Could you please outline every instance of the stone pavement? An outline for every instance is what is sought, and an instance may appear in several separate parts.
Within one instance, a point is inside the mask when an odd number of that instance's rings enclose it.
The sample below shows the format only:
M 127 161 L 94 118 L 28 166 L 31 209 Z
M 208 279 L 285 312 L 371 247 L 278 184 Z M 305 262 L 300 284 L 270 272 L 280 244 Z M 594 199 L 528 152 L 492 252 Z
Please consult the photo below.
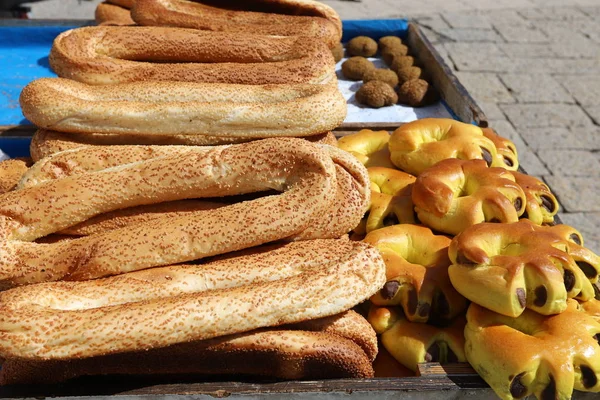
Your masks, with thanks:
M 600 24 L 594 20 L 600 19 L 600 0 L 365 0 L 361 2 L 324 0 L 338 11 L 344 19 L 409 17 L 419 22 L 430 39 L 487 115 L 492 127 L 516 143 L 522 165 L 529 173 L 542 178 L 550 185 L 562 205 L 561 219 L 581 230 L 588 245 L 596 251 L 600 251 L 600 102 Z M 32 5 L 32 16 L 39 18 L 91 18 L 97 1 L 53 0 Z

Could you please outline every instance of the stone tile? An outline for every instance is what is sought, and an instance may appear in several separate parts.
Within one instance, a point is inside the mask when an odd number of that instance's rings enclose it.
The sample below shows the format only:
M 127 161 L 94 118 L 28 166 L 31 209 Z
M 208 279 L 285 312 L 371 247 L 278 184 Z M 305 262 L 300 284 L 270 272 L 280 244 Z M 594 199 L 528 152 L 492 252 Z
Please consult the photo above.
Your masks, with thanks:
M 561 203 L 565 211 L 570 212 L 600 212 L 600 203 L 597 198 L 600 198 L 600 179 L 593 177 L 575 177 L 553 176 L 547 176 L 546 180 L 548 184 Z
M 529 20 L 568 20 L 589 19 L 588 15 L 576 8 L 572 7 L 545 7 L 543 8 L 530 8 L 520 9 L 518 12 L 525 18 Z
M 451 27 L 441 15 L 437 14 L 429 14 L 416 16 L 414 18 L 421 26 L 425 26 L 435 31 L 446 29 L 451 29 Z
M 576 213 L 561 213 L 559 216 L 562 222 L 575 228 L 583 235 L 584 246 L 591 250 L 597 254 L 600 254 L 600 230 L 598 230 L 598 226 L 600 226 L 600 213 L 590 212 L 580 212 Z
M 551 103 L 549 104 L 504 104 L 499 106 L 507 116 L 510 121 L 518 128 L 541 127 L 566 127 L 584 125 L 591 125 L 591 121 L 579 106 L 564 104 Z
M 592 118 L 595 124 L 600 125 L 600 106 L 584 106 L 584 109 L 587 114 Z
M 475 54 L 479 54 L 487 56 L 506 56 L 506 54 L 501 48 L 498 44 L 492 43 L 448 43 L 443 44 L 451 55 L 454 53 L 459 54 L 471 55 Z
M 494 26 L 501 36 L 508 42 L 532 43 L 537 42 L 548 42 L 547 36 L 541 31 L 535 27 L 531 26 L 518 26 L 507 24 L 498 23 L 494 22 Z
M 477 103 L 484 113 L 489 121 L 494 120 L 503 120 L 506 118 L 504 114 L 500 109 L 496 103 L 490 102 L 477 101 Z
M 574 141 L 582 143 L 585 147 L 583 148 L 590 150 L 600 150 L 600 127 L 593 125 L 595 126 L 581 126 L 571 127 L 570 130 L 572 137 Z
M 535 71 L 542 73 L 563 74 L 595 75 L 600 73 L 600 64 L 597 60 L 591 59 L 580 59 L 558 58 L 538 58 L 526 60 L 529 66 L 528 72 Z
M 517 9 L 506 9 L 502 10 L 481 11 L 482 16 L 486 17 L 488 20 L 498 24 L 512 26 L 532 26 L 531 22 L 525 19 L 519 14 Z
M 582 38 L 568 42 L 556 42 L 551 44 L 550 47 L 552 51 L 556 53 L 558 57 L 567 58 L 587 58 L 594 59 L 600 57 L 600 44 L 582 36 Z
M 513 103 L 514 99 L 499 79 L 496 74 L 486 73 L 458 72 L 456 74 L 460 81 L 467 89 L 470 94 L 478 101 L 500 103 Z
M 591 106 L 600 105 L 600 76 L 587 76 L 584 78 L 574 75 L 556 75 L 555 78 L 579 103 L 585 106 Z
M 558 149 L 546 149 L 538 154 L 539 158 L 544 162 L 553 175 L 564 176 L 600 176 L 600 161 L 590 151 L 582 150 Z
M 436 44 L 450 40 L 450 39 L 443 36 L 438 33 L 438 31 L 435 31 L 425 26 L 420 26 L 420 28 L 423 33 L 432 44 Z
M 459 42 L 504 42 L 504 40 L 495 30 L 489 29 L 454 28 L 454 29 L 448 28 L 450 29 L 443 29 L 436 32 L 447 38 Z
M 578 135 L 575 134 L 566 128 L 525 128 L 519 129 L 519 133 L 528 146 L 539 154 L 542 151 L 550 149 L 589 149 L 584 141 L 579 139 Z
M 443 16 L 444 20 L 453 28 L 466 29 L 491 29 L 492 26 L 488 18 L 478 13 L 474 12 L 450 12 L 448 13 L 444 13 Z
M 489 122 L 489 127 L 493 129 L 498 134 L 512 141 L 518 146 L 525 147 L 526 145 L 523 140 L 519 133 L 515 129 L 510 122 L 504 119 L 498 120 L 494 120 L 490 118 L 488 122 Z
M 502 50 L 511 58 L 530 58 L 555 57 L 556 54 L 550 45 L 545 43 L 503 43 L 502 46 Z
M 518 102 L 525 103 L 574 103 L 573 99 L 553 77 L 547 74 L 533 73 L 535 74 L 501 74 L 500 78 L 510 93 L 516 98 Z
M 481 53 L 449 51 L 450 56 L 453 60 L 457 70 L 461 71 L 482 72 L 493 72 L 498 73 L 515 72 L 513 73 L 531 71 L 531 65 L 524 59 L 511 59 L 506 56 L 492 55 L 481 54 Z

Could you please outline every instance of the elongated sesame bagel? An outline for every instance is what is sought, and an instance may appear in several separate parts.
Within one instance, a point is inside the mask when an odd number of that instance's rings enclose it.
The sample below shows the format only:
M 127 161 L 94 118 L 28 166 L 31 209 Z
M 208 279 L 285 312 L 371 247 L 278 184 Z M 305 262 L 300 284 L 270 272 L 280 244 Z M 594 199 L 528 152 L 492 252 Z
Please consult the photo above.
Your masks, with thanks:
M 119 27 L 104 26 L 77 28 L 61 33 L 54 41 L 49 57 L 50 66 L 59 76 L 94 85 L 110 84 L 140 81 L 174 81 L 248 84 L 252 85 L 273 84 L 310 83 L 317 84 L 335 82 L 335 62 L 329 48 L 320 41 L 296 37 L 278 37 L 258 35 L 239 35 L 223 32 L 208 32 L 191 29 L 162 27 Z
M 136 25 L 131 16 L 129 9 L 116 5 L 104 2 L 97 5 L 95 12 L 95 20 L 98 25 L 106 25 L 119 26 Z
M 279 379 L 300 380 L 344 378 L 371 378 L 374 374 L 371 362 L 359 346 L 350 340 L 322 332 L 289 331 L 279 329 L 253 332 L 171 346 L 166 348 L 81 359 L 40 361 L 6 360 L 0 373 L 0 385 L 58 383 L 82 376 L 115 375 L 158 376 L 155 378 L 177 375 L 234 375 L 236 379 L 260 376 Z
M 24 88 L 19 99 L 24 115 L 33 123 L 42 128 L 68 132 L 176 135 L 203 135 L 224 137 L 257 138 L 280 136 L 308 136 L 330 131 L 342 123 L 346 115 L 346 102 L 336 85 L 313 85 L 309 84 L 281 85 L 247 85 L 176 82 L 140 82 L 101 86 L 92 86 L 61 78 L 47 78 L 34 81 Z
M 467 314 L 467 324 L 464 332 L 466 340 L 465 350 L 468 361 L 479 374 L 487 382 L 500 398 L 507 400 L 520 399 L 532 395 L 542 400 L 549 399 L 569 399 L 573 394 L 573 389 L 589 392 L 600 392 L 600 323 L 585 312 L 578 309 L 576 300 L 568 300 L 566 309 L 560 314 L 549 316 L 541 315 L 531 310 L 527 310 L 517 318 L 508 317 L 488 310 L 476 304 L 471 304 Z
M 338 147 L 352 154 L 368 168 L 373 167 L 378 167 L 395 168 L 390 159 L 390 154 L 388 144 L 391 135 L 386 131 L 374 131 L 365 129 L 356 133 L 345 136 L 338 139 Z
M 139 25 L 184 27 L 210 31 L 219 31 L 228 32 L 241 36 L 253 34 L 284 36 L 298 36 L 319 39 L 326 43 L 331 49 L 340 42 L 342 35 L 342 28 L 341 19 L 334 9 L 327 5 L 317 1 L 307 0 L 251 0 L 199 1 L 195 2 L 183 0 L 140 0 L 135 2 L 132 11 L 132 17 Z
M 22 177 L 33 163 L 32 159 L 28 158 L 17 158 L 1 161 L 0 164 L 0 194 L 14 190 L 17 186 Z
M 511 172 L 501 168 L 489 168 L 483 160 L 463 160 L 452 158 L 440 162 L 422 172 L 417 178 L 412 189 L 412 199 L 415 206 L 415 210 L 421 223 L 435 230 L 455 235 L 475 224 L 483 222 L 516 222 L 525 211 L 526 199 L 524 192 L 516 182 Z
M 380 305 L 401 305 L 408 320 L 416 322 L 439 321 L 448 321 L 464 311 L 466 304 L 465 298 L 456 291 L 452 285 L 448 276 L 448 268 L 451 263 L 448 257 L 449 238 L 439 235 L 435 235 L 426 227 L 408 224 L 401 224 L 380 229 L 370 232 L 363 241 L 377 247 L 384 258 L 386 265 L 386 284 L 370 299 L 373 304 Z
M 389 141 L 389 148 L 391 156 L 391 160 L 396 167 L 406 172 L 417 176 L 428 168 L 443 160 L 450 158 L 456 158 L 464 160 L 484 159 L 489 166 L 505 167 L 504 161 L 498 165 L 499 161 L 494 143 L 483 135 L 482 129 L 477 126 L 456 121 L 451 119 L 433 118 L 426 118 L 404 124 L 393 132 Z
M 380 307 L 373 305 L 369 312 L 368 319 L 375 330 L 380 335 L 383 346 L 396 360 L 409 369 L 416 372 L 419 363 L 430 362 L 438 362 L 442 364 L 460 362 L 466 362 L 464 347 L 465 342 L 463 333 L 466 322 L 463 316 L 456 318 L 450 325 L 442 328 L 422 323 L 411 322 L 405 318 L 400 310 L 395 307 Z
M 66 278 L 76 280 L 87 279 L 187 261 L 241 249 L 280 239 L 290 240 L 340 237 L 352 229 L 360 220 L 369 203 L 368 176 L 363 166 L 344 151 L 325 145 L 316 145 L 304 140 L 279 138 L 264 140 L 237 145 L 216 147 L 207 152 L 201 147 L 168 157 L 162 157 L 54 180 L 0 196 L 0 231 L 3 237 L 0 243 L 4 251 L 0 253 L 0 281 L 4 287 Z M 175 218 L 156 218 L 146 223 L 66 242 L 43 246 L 27 242 L 70 227 L 97 215 L 124 208 L 190 198 L 219 197 L 261 192 L 271 190 L 282 193 L 211 210 L 201 211 Z
M 35 360 L 80 358 L 155 348 L 249 331 L 254 329 L 324 317 L 342 312 L 365 300 L 381 286 L 385 279 L 385 266 L 376 249 L 364 243 L 341 240 L 312 240 L 291 243 L 262 251 L 259 247 L 252 252 L 200 265 L 162 267 L 102 279 L 80 282 L 54 282 L 22 287 L 0 293 L 0 356 L 7 359 L 14 358 Z
M 485 223 L 472 226 L 453 239 L 448 252 L 452 264 L 449 269 L 449 275 L 452 283 L 458 292 L 473 302 L 500 314 L 516 317 L 522 314 L 526 308 L 545 315 L 561 313 L 567 308 L 568 299 L 572 297 L 584 302 L 595 297 L 595 292 L 592 284 L 598 281 L 600 270 L 600 257 L 577 243 L 573 228 L 558 225 L 554 227 L 535 225 L 527 219 L 509 224 L 495 224 Z
M 530 219 L 534 223 L 540 225 L 544 223 L 553 223 L 554 217 L 559 211 L 559 204 L 556 198 L 545 183 L 535 177 L 515 171 L 512 173 L 515 178 L 516 183 L 522 188 L 525 194 L 526 200 L 525 212 L 520 217 Z
M 30 153 L 33 160 L 37 161 L 59 152 L 76 148 L 92 146 L 135 145 L 188 145 L 199 146 L 233 144 L 241 143 L 253 140 L 252 138 L 247 138 L 195 135 L 167 135 L 115 134 L 88 133 L 84 135 L 42 129 L 38 129 L 31 138 Z M 337 147 L 337 140 L 332 132 L 320 134 L 302 137 L 304 139 L 316 143 L 328 144 Z
M 519 164 L 517 148 L 513 142 L 499 135 L 491 128 L 482 128 L 483 135 L 494 143 L 497 151 L 495 160 L 493 162 L 493 166 L 498 167 L 502 167 L 509 170 L 514 171 L 518 170 Z
M 225 374 L 263 376 L 285 379 L 365 378 L 373 376 L 372 358 L 365 354 L 362 338 L 373 344 L 377 355 L 377 337 L 371 326 L 363 317 L 352 311 L 341 314 L 268 329 L 261 329 L 207 340 L 178 344 L 162 348 L 80 359 L 39 361 L 6 360 L 0 373 L 0 384 L 57 383 L 80 376 L 116 374 L 121 375 L 166 375 L 187 374 L 204 375 Z M 369 345 L 368 352 L 373 350 Z

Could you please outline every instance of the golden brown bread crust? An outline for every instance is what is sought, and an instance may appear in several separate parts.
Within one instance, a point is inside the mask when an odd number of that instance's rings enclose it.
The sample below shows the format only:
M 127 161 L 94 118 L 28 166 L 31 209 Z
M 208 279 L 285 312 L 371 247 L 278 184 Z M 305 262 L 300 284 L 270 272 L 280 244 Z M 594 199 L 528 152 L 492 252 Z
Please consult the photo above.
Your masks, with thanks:
M 390 136 L 387 131 L 375 131 L 364 129 L 356 133 L 341 137 L 338 141 L 338 147 L 352 154 L 364 165 L 368 168 L 373 167 L 378 167 L 395 168 L 390 159 L 390 154 L 388 146 Z
M 23 176 L 27 171 L 29 167 L 33 164 L 33 160 L 30 158 L 16 158 L 14 159 L 5 160 L 0 162 L 0 194 L 14 190 Z
M 511 172 L 503 168 L 489 168 L 483 160 L 464 160 L 451 158 L 439 162 L 433 166 L 423 171 L 418 177 L 412 188 L 412 198 L 419 220 L 425 225 L 437 231 L 456 235 L 472 225 L 483 222 L 498 222 L 507 223 L 516 222 L 525 211 L 526 199 L 524 192 L 516 182 Z
M 160 27 L 119 27 L 103 26 L 77 28 L 61 33 L 54 41 L 49 57 L 50 66 L 59 76 L 94 85 L 111 84 L 140 81 L 174 81 L 247 84 L 251 85 L 307 83 L 317 84 L 335 82 L 335 62 L 329 48 L 320 41 L 296 37 L 274 37 L 258 35 L 240 35 L 223 32 L 208 32 L 191 29 Z
M 243 36 L 249 34 L 274 35 L 279 36 L 298 36 L 316 38 L 322 40 L 331 48 L 340 42 L 342 34 L 342 26 L 340 17 L 333 8 L 319 2 L 310 0 L 276 0 L 228 1 L 211 2 L 207 1 L 194 2 L 183 0 L 138 0 L 132 9 L 132 17 L 139 25 L 185 27 L 203 30 L 229 32 Z
M 106 2 L 125 8 L 130 9 L 133 7 L 136 1 L 137 0 L 106 0 Z
M 368 206 L 370 195 L 367 170 L 350 155 L 330 146 L 312 144 L 305 140 L 280 138 L 212 148 L 207 154 L 204 148 L 190 148 L 185 153 L 123 165 L 95 172 L 72 176 L 6 194 L 0 197 L 0 220 L 4 252 L 0 253 L 0 277 L 4 287 L 65 278 L 80 280 L 192 260 L 258 245 L 280 239 L 290 240 L 341 237 L 357 224 Z M 123 208 L 189 198 L 222 197 L 269 190 L 282 191 L 279 195 L 268 196 L 208 211 L 200 211 L 176 218 L 158 218 L 144 224 L 53 245 L 42 246 L 27 242 L 82 222 L 96 215 Z
M 34 360 L 83 358 L 115 353 L 143 350 L 249 331 L 258 328 L 298 322 L 338 314 L 365 300 L 384 283 L 385 267 L 377 250 L 367 244 L 345 240 L 311 240 L 292 243 L 275 248 L 255 249 L 253 254 L 248 252 L 200 265 L 182 265 L 150 269 L 103 279 L 79 282 L 56 282 L 25 286 L 0 293 L 0 356 L 4 358 L 20 358 Z
M 539 399 L 570 399 L 574 389 L 589 392 L 600 392 L 600 323 L 585 312 L 578 310 L 577 301 L 567 300 L 568 306 L 562 313 L 550 316 L 541 315 L 531 310 L 526 310 L 521 316 L 514 318 L 495 313 L 475 304 L 471 304 L 467 314 L 467 325 L 464 332 L 466 340 L 465 351 L 469 362 L 478 373 L 502 399 L 521 399 L 533 394 Z
M 374 374 L 371 362 L 359 346 L 350 340 L 334 335 L 322 332 L 288 331 L 282 329 L 273 330 L 262 330 L 220 338 L 171 346 L 166 348 L 81 359 L 40 361 L 6 360 L 0 372 L 0 385 L 21 384 L 42 384 L 57 383 L 81 376 L 108 375 L 150 375 L 165 376 L 181 374 L 208 375 L 235 375 L 238 379 L 244 375 L 294 380 L 304 379 L 371 378 Z
M 445 159 L 456 158 L 464 160 L 483 159 L 491 166 L 505 166 L 505 164 L 497 165 L 497 152 L 494 143 L 483 135 L 482 128 L 450 119 L 427 118 L 404 124 L 393 132 L 389 141 L 389 149 L 391 153 L 391 160 L 397 168 L 417 176 L 426 169 Z
M 402 315 L 402 311 L 395 307 L 379 307 L 373 305 L 369 311 L 368 320 L 380 336 L 383 346 L 396 360 L 409 369 L 416 372 L 419 363 L 430 362 L 449 363 L 466 362 L 465 349 L 464 331 L 466 322 L 464 316 L 459 316 L 447 326 L 441 327 L 409 321 Z
M 526 197 L 526 206 L 525 211 L 521 217 L 529 219 L 534 223 L 540 225 L 544 223 L 553 223 L 554 217 L 558 212 L 560 207 L 558 201 L 545 183 L 535 177 L 514 171 L 512 173 L 515 178 L 516 183 L 522 187 Z
M 131 17 L 129 9 L 116 5 L 111 4 L 107 2 L 104 2 L 97 5 L 95 12 L 95 20 L 98 25 L 115 25 L 119 26 L 134 25 L 135 23 Z
M 491 140 L 496 147 L 497 153 L 494 166 L 502 167 L 512 171 L 518 170 L 519 164 L 517 148 L 513 142 L 499 135 L 491 128 L 482 128 L 484 136 Z
M 456 291 L 452 285 L 448 276 L 448 267 L 451 263 L 448 257 L 448 247 L 451 239 L 441 235 L 434 235 L 430 229 L 422 226 L 407 224 L 401 224 L 387 227 L 370 232 L 363 241 L 374 246 L 381 252 L 386 264 L 386 284 L 370 299 L 373 304 L 380 305 L 401 305 L 407 319 L 414 322 L 434 322 L 447 321 L 452 319 L 465 310 L 466 306 L 466 299 Z
M 82 147 L 95 146 L 130 145 L 182 145 L 201 146 L 243 143 L 254 139 L 248 139 L 232 137 L 205 136 L 195 135 L 146 135 L 110 134 L 90 133 L 83 135 L 42 129 L 38 129 L 33 135 L 30 146 L 30 153 L 33 160 L 38 161 L 59 152 Z M 303 139 L 316 143 L 327 144 L 337 147 L 337 139 L 332 132 L 303 137 Z
M 179 82 L 138 82 L 114 85 L 92 86 L 61 78 L 48 78 L 35 80 L 24 88 L 19 99 L 24 115 L 33 123 L 42 128 L 68 132 L 176 135 L 203 135 L 224 137 L 257 138 L 280 136 L 308 136 L 330 131 L 343 122 L 347 111 L 346 102 L 336 85 L 313 85 L 309 84 L 283 85 L 246 85 Z M 105 115 L 112 115 L 108 120 Z
M 352 310 L 336 315 L 268 329 L 263 329 L 219 338 L 174 345 L 166 348 L 81 359 L 42 361 L 6 360 L 0 373 L 0 385 L 36 383 L 56 383 L 80 376 L 112 374 L 139 375 L 212 374 L 259 375 L 284 379 L 368 378 L 373 376 L 372 360 L 378 352 L 376 334 L 368 322 Z
M 600 257 L 578 244 L 580 236 L 573 228 L 561 225 L 553 226 L 538 226 L 524 219 L 512 224 L 495 224 L 485 223 L 472 226 L 453 239 L 448 251 L 452 264 L 448 272 L 453 285 L 457 291 L 470 300 L 495 312 L 513 317 L 519 316 L 528 308 L 545 315 L 561 313 L 567 308 L 567 299 L 574 298 L 584 301 L 594 298 L 595 292 L 592 283 L 597 282 L 600 269 Z

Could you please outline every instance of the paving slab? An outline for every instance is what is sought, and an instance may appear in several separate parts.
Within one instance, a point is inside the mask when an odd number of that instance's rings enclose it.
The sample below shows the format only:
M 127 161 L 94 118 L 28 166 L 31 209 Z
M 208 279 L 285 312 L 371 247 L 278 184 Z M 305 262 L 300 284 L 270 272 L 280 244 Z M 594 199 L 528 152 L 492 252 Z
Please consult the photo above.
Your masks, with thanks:
M 468 11 L 464 12 L 452 12 L 444 13 L 442 16 L 447 23 L 451 28 L 458 28 L 481 29 L 492 29 L 492 25 L 489 19 L 480 13 L 476 11 Z
M 551 104 L 501 104 L 500 107 L 507 116 L 510 121 L 518 128 L 541 127 L 566 127 L 582 125 L 591 125 L 592 122 L 579 106 L 575 105 L 567 104 L 549 103 Z
M 495 28 L 504 39 L 509 42 L 530 43 L 541 42 L 543 43 L 548 42 L 548 38 L 544 32 L 534 26 L 518 26 L 511 24 L 493 22 Z
M 509 58 L 515 58 L 519 59 L 528 58 L 553 58 L 557 56 L 550 44 L 546 43 L 504 43 L 502 46 L 502 50 L 507 54 Z
M 461 28 L 448 28 L 437 30 L 436 33 L 454 41 L 461 42 L 504 42 L 504 40 L 494 29 Z
M 531 149 L 538 154 L 551 149 L 591 149 L 585 140 L 580 139 L 579 135 L 566 128 L 547 127 L 545 128 L 526 128 L 518 130 L 519 134 Z
M 462 84 L 466 87 L 469 93 L 479 102 L 514 103 L 515 100 L 504 84 L 500 80 L 496 74 L 490 73 L 464 72 L 457 72 L 457 76 Z
M 600 212 L 600 203 L 598 200 L 600 197 L 600 180 L 595 177 L 576 177 L 554 176 L 546 176 L 546 181 L 553 191 L 567 212 Z
M 507 89 L 518 102 L 525 103 L 574 103 L 574 100 L 568 92 L 549 74 L 531 73 L 526 74 L 499 74 L 500 79 Z M 496 102 L 502 102 L 501 99 Z
M 537 154 L 553 175 L 565 177 L 578 176 L 596 177 L 600 176 L 600 162 L 596 156 L 591 151 L 583 150 L 561 149 L 546 149 Z
M 477 101 L 477 103 L 480 107 L 488 119 L 489 120 L 502 120 L 507 119 L 505 115 L 495 102 L 491 102 Z
M 560 84 L 576 99 L 578 103 L 587 106 L 596 106 L 600 105 L 600 76 L 587 76 L 583 78 L 577 75 L 555 75 L 555 77 Z
M 543 8 L 525 8 L 518 11 L 520 15 L 529 20 L 574 20 L 587 19 L 590 17 L 584 12 L 577 8 L 553 7 L 545 7 Z
M 586 149 L 591 150 L 600 150 L 600 127 L 596 125 L 592 125 L 590 126 L 575 126 L 570 128 L 571 136 L 577 141 L 583 143 Z

